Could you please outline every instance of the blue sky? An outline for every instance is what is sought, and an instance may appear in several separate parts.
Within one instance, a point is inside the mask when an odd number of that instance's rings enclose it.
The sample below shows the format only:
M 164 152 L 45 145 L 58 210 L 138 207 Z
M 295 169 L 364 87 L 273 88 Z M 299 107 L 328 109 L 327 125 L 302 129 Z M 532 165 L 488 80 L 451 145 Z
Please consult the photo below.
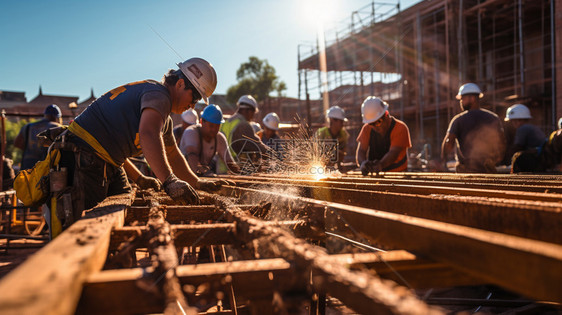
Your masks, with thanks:
M 160 79 L 165 72 L 181 60 L 154 31 L 151 27 L 185 59 L 196 56 L 207 59 L 214 65 L 218 75 L 217 93 L 223 94 L 236 80 L 235 74 L 240 64 L 253 55 L 268 60 L 288 87 L 286 95 L 297 97 L 297 45 L 312 42 L 316 41 L 316 19 L 325 19 L 326 29 L 344 28 L 343 20 L 350 21 L 351 12 L 372 3 L 367 0 L 249 0 L 228 1 L 224 0 L 190 1 L 101 0 L 93 1 L 66 0 L 32 1 L 0 0 L 0 29 L 2 41 L 0 48 L 0 90 L 25 92 L 28 100 L 36 96 L 41 84 L 44 93 L 77 96 L 82 100 L 88 97 L 92 87 L 96 97 L 121 84 L 144 79 Z M 400 0 L 403 10 L 417 0 Z

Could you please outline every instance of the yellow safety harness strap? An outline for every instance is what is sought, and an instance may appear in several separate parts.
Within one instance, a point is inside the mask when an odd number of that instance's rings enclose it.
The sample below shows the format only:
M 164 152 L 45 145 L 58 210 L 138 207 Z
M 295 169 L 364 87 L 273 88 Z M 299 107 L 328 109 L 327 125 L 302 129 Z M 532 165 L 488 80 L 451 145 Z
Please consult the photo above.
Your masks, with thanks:
M 68 126 L 68 130 L 79 137 L 87 143 L 96 151 L 95 153 L 101 158 L 107 162 L 117 167 L 121 166 L 115 162 L 108 153 L 96 139 L 87 131 L 79 125 L 74 121 Z

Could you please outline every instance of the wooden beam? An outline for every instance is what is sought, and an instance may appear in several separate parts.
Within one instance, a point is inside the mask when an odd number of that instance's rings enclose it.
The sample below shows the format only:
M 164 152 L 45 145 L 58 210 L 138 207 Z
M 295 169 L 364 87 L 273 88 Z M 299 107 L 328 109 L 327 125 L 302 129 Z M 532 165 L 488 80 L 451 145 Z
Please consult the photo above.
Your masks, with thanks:
M 271 298 L 271 292 L 275 289 L 291 287 L 295 285 L 295 279 L 298 286 L 306 287 L 306 279 L 296 279 L 291 264 L 281 258 L 250 261 L 241 261 L 192 265 L 181 265 L 176 267 L 176 275 L 181 283 L 195 288 L 202 284 L 217 290 L 224 290 L 224 284 L 230 281 L 233 285 L 238 299 L 244 300 L 253 299 Z M 162 312 L 162 299 L 144 289 L 146 271 L 140 268 L 120 270 L 108 270 L 91 275 L 86 283 L 77 310 L 78 314 L 110 314 Z M 195 292 L 191 292 L 192 298 Z
M 127 194 L 109 197 L 89 212 L 90 218 L 82 219 L 76 222 L 50 243 L 31 257 L 19 267 L 7 275 L 0 283 L 0 313 L 5 314 L 74 314 L 82 289 L 83 283 L 87 277 L 101 269 L 105 263 L 111 229 L 122 225 L 124 221 L 124 209 L 131 204 L 133 194 Z M 104 214 L 98 217 L 94 217 L 96 212 Z
M 224 216 L 221 212 L 217 211 L 215 206 L 209 205 L 198 205 L 196 206 L 162 206 L 166 221 L 173 224 L 182 223 L 188 224 L 193 221 L 198 222 L 205 222 L 209 220 L 215 221 L 218 220 Z M 130 208 L 127 212 L 126 222 L 131 223 L 135 221 L 144 222 L 148 222 L 148 214 L 151 207 L 143 206 L 135 206 Z
M 514 200 L 498 198 L 445 195 L 421 195 L 380 191 L 368 191 L 349 189 L 325 187 L 301 186 L 293 184 L 301 189 L 302 195 L 318 200 L 346 204 L 389 212 L 473 227 L 533 239 L 562 244 L 562 233 L 558 233 L 562 228 L 562 202 L 543 202 L 524 200 Z M 265 196 L 275 195 L 270 191 L 247 188 L 246 191 Z M 241 187 L 228 187 L 224 190 L 241 191 Z
M 235 240 L 235 223 L 212 223 L 208 224 L 176 224 L 172 226 L 174 233 L 174 244 L 179 247 L 190 246 L 202 246 L 228 244 L 232 244 Z M 119 245 L 137 235 L 144 233 L 149 229 L 145 226 L 137 226 L 133 227 L 125 227 L 113 230 L 111 236 L 110 250 L 114 250 L 118 249 Z M 309 236 L 312 238 L 317 239 L 322 236 L 310 230 L 310 227 L 305 220 L 288 220 L 286 221 L 274 221 L 266 222 L 266 224 L 279 226 L 291 230 L 296 234 L 303 237 Z
M 532 298 L 562 302 L 562 245 L 544 242 L 431 220 L 343 204 L 281 194 L 275 194 L 289 199 L 312 204 L 321 204 L 333 211 L 335 216 L 371 241 L 388 246 L 405 249 L 436 261 L 446 263 L 470 274 Z M 264 193 L 263 191 L 246 188 L 240 190 Z
M 202 193 L 219 207 L 229 212 L 237 223 L 237 238 L 253 247 L 256 252 L 263 257 L 280 256 L 296 264 L 301 274 L 295 276 L 307 279 L 311 273 L 313 277 L 313 284 L 318 292 L 322 293 L 326 292 L 342 301 L 351 308 L 360 313 L 372 313 L 389 314 L 393 313 L 406 314 L 442 314 L 439 310 L 427 305 L 410 292 L 398 287 L 391 281 L 383 281 L 379 278 L 366 272 L 351 271 L 343 265 L 332 260 L 323 248 L 306 243 L 304 240 L 295 238 L 284 230 L 278 227 L 266 224 L 262 221 L 246 214 L 235 206 L 213 195 Z

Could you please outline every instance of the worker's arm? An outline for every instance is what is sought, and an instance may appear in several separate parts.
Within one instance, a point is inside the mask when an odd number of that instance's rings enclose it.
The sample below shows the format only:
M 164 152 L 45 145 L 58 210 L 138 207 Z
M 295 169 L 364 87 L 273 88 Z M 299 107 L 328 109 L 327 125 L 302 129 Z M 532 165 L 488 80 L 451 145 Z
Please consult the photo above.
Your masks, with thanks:
M 373 167 L 375 172 L 379 172 L 381 171 L 395 162 L 403 148 L 398 146 L 395 146 L 390 148 L 388 152 L 377 162 L 375 163 Z
M 145 157 L 152 170 L 158 179 L 163 182 L 172 174 L 172 170 L 168 161 L 164 148 L 161 130 L 163 125 L 162 117 L 159 112 L 151 108 L 146 108 L 142 111 L 139 129 L 139 134 L 140 144 Z
M 161 189 L 161 183 L 158 179 L 142 174 L 138 168 L 128 159 L 126 159 L 123 165 L 123 167 L 128 177 L 132 180 L 142 189 L 147 189 L 152 188 L 157 191 Z
M 361 166 L 363 162 L 367 160 L 367 150 L 368 148 L 364 146 L 361 142 L 358 142 L 358 146 L 356 152 L 356 159 L 357 165 Z
M 448 155 L 452 153 L 455 147 L 456 135 L 448 132 L 443 141 L 441 151 L 441 158 L 442 162 L 446 162 Z
M 199 180 L 197 176 L 192 170 L 188 164 L 186 160 L 174 141 L 173 145 L 169 144 L 166 148 L 166 152 L 174 173 L 181 179 L 187 182 L 194 187 L 198 187 L 197 184 Z

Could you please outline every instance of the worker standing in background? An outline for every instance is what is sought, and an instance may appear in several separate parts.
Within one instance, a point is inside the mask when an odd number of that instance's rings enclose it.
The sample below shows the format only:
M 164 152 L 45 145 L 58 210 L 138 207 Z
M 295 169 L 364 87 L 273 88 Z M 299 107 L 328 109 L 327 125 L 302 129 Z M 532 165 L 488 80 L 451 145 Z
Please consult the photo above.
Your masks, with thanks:
M 200 179 L 193 173 L 177 146 L 172 133 L 173 124 L 169 113 L 181 113 L 188 108 L 192 107 L 201 99 L 206 103 L 215 89 L 217 82 L 216 74 L 212 65 L 202 58 L 192 58 L 178 64 L 179 69 L 169 71 L 160 82 L 152 80 L 139 81 L 118 87 L 106 93 L 96 100 L 68 126 L 68 130 L 58 137 L 53 147 L 60 149 L 62 154 L 59 166 L 68 169 L 68 184 L 72 202 L 73 221 L 80 218 L 82 211 L 93 207 L 108 196 L 126 193 L 131 189 L 122 166 L 132 167 L 127 157 L 137 156 L 143 153 L 152 170 L 161 183 L 166 193 L 175 201 L 181 204 L 199 204 L 199 197 L 193 187 L 209 191 L 223 183 Z M 62 198 L 62 203 L 69 198 Z M 67 218 L 59 218 L 64 222 Z
M 511 161 L 512 156 L 517 152 L 539 147 L 543 145 L 546 140 L 546 135 L 536 126 L 529 123 L 532 118 L 529 108 L 522 104 L 515 104 L 507 109 L 504 121 L 508 122 L 508 126 L 511 127 L 515 130 L 515 135 L 513 143 L 507 145 L 506 156 L 506 160 Z
M 343 128 L 344 124 L 348 120 L 345 116 L 345 111 L 338 106 L 331 106 L 326 113 L 326 119 L 328 123 L 328 126 L 319 128 L 316 133 L 316 138 L 319 140 L 331 140 L 336 141 L 335 154 L 330 154 L 330 162 L 326 165 L 337 165 L 338 169 L 341 169 L 341 165 L 347 153 L 347 143 L 349 136 L 348 132 Z
M 496 114 L 480 107 L 480 98 L 484 97 L 479 87 L 473 83 L 468 83 L 461 86 L 456 97 L 459 101 L 462 112 L 454 117 L 451 121 L 442 144 L 441 157 L 442 162 L 446 162 L 448 155 L 456 149 L 456 157 L 458 162 L 455 170 L 460 173 L 496 173 L 496 164 L 501 161 L 504 155 L 505 147 L 503 129 L 500 120 Z
M 397 119 L 389 114 L 388 109 L 389 105 L 381 99 L 373 96 L 368 96 L 361 105 L 361 109 L 364 126 L 363 126 L 357 139 L 358 145 L 356 153 L 356 162 L 360 167 L 363 175 L 373 172 L 398 172 L 407 170 L 407 150 L 412 146 L 408 127 L 405 123 Z
M 191 169 L 195 171 L 198 176 L 209 176 L 216 173 L 216 158 L 220 159 L 227 164 L 229 169 L 234 172 L 238 172 L 239 170 L 228 149 L 225 135 L 219 132 L 221 124 L 225 122 L 220 107 L 214 104 L 210 104 L 201 112 L 201 125 L 193 125 L 185 130 L 179 147 L 189 164 Z
M 62 122 L 62 114 L 60 108 L 55 104 L 51 104 L 46 107 L 44 111 L 44 118 L 39 121 L 27 124 L 19 132 L 14 141 L 14 146 L 22 150 L 22 155 L 21 170 L 32 168 L 38 161 L 44 160 L 47 154 L 47 146 L 44 146 L 40 140 L 36 136 L 41 132 L 48 129 L 61 126 Z
M 220 130 L 225 136 L 232 156 L 237 161 L 244 159 L 243 163 L 237 162 L 240 167 L 246 169 L 246 167 L 251 168 L 250 172 L 255 171 L 255 167 L 259 167 L 262 154 L 266 153 L 268 149 L 261 141 L 250 124 L 258 110 L 258 105 L 256 100 L 250 95 L 242 95 L 237 102 L 237 111 L 221 125 Z M 228 169 L 224 163 L 219 163 L 219 173 L 226 173 Z
M 195 109 L 191 108 L 189 109 L 184 111 L 181 115 L 182 121 L 181 125 L 174 127 L 173 132 L 175 139 L 177 144 L 181 143 L 181 138 L 183 134 L 185 129 L 193 125 L 196 125 L 198 121 L 198 115 Z

